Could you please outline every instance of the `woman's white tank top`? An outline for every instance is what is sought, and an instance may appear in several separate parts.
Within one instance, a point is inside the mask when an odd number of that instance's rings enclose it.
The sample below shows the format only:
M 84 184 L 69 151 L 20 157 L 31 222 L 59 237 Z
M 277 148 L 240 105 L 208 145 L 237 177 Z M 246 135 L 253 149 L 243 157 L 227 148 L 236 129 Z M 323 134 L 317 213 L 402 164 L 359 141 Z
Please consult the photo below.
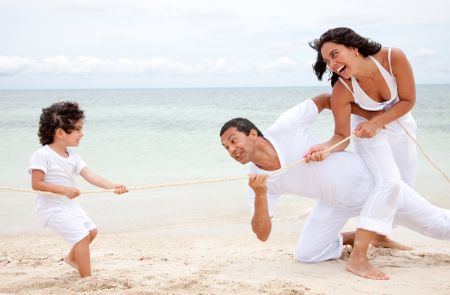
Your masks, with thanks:
M 340 82 L 348 89 L 353 96 L 355 103 L 359 105 L 362 108 L 369 111 L 375 111 L 386 110 L 390 108 L 400 100 L 398 93 L 396 79 L 392 74 L 391 57 L 391 49 L 389 46 L 388 51 L 388 56 L 389 72 L 372 56 L 368 57 L 374 62 L 387 84 L 391 94 L 390 99 L 382 102 L 375 101 L 363 91 L 357 82 L 356 78 L 352 75 L 351 80 L 353 91 L 350 88 L 340 76 L 339 78 Z M 417 127 L 416 123 L 410 111 L 399 119 L 403 124 L 407 128 L 411 131 L 415 131 Z M 397 132 L 403 132 L 403 131 L 398 124 L 388 124 L 385 128 L 393 130 Z
M 389 72 L 372 56 L 368 57 L 374 62 L 387 84 L 391 94 L 390 99 L 386 101 L 380 102 L 375 101 L 365 93 L 358 83 L 355 77 L 351 75 L 351 80 L 353 91 L 350 88 L 340 76 L 339 79 L 344 85 L 352 94 L 354 98 L 355 103 L 359 105 L 362 108 L 371 111 L 377 111 L 385 109 L 390 107 L 399 101 L 396 79 L 392 74 L 391 59 L 391 49 L 389 46 L 388 53 L 388 60 L 390 72 Z

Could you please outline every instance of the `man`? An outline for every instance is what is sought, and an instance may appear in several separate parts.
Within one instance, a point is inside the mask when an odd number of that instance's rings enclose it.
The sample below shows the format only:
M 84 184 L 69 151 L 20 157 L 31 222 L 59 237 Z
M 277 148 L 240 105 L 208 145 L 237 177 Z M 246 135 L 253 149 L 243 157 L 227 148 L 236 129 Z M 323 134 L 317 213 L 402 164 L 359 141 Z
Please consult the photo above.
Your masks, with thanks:
M 220 131 L 221 142 L 232 158 L 243 164 L 249 163 L 250 177 L 249 176 L 250 196 L 252 204 L 252 228 L 258 239 L 266 241 L 271 233 L 271 219 L 274 206 L 280 195 L 285 194 L 300 195 L 318 200 L 306 222 L 296 248 L 296 260 L 303 262 L 315 262 L 339 258 L 342 252 L 342 244 L 353 244 L 354 232 L 341 234 L 340 231 L 349 218 L 358 216 L 374 185 L 371 175 L 358 155 L 350 152 L 341 152 L 331 153 L 325 162 L 301 163 L 293 166 L 282 173 L 269 177 L 268 174 L 302 158 L 309 148 L 316 143 L 311 134 L 310 127 L 321 111 L 329 106 L 329 94 L 322 94 L 299 104 L 282 114 L 264 135 L 254 124 L 246 119 L 236 118 L 225 123 Z M 401 225 L 428 236 L 440 239 L 450 240 L 450 212 L 432 205 L 403 182 L 400 188 L 398 206 L 394 224 Z M 372 245 L 403 249 L 409 249 L 383 236 L 378 236 L 372 241 Z M 373 279 L 388 279 L 388 277 L 374 273 L 369 270 L 361 275 Z M 356 114 L 367 115 L 355 110 Z

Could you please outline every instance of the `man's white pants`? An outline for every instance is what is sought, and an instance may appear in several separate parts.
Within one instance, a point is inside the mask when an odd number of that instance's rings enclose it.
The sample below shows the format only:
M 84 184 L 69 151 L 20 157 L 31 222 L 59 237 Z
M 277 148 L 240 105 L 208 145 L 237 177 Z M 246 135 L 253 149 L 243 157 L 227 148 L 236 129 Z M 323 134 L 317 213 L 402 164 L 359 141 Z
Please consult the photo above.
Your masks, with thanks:
M 349 218 L 358 216 L 362 210 L 362 206 L 349 208 L 337 207 L 331 204 L 317 201 L 305 224 L 297 245 L 295 256 L 298 261 L 310 263 L 339 258 L 342 254 L 343 236 L 339 233 Z M 400 185 L 397 211 L 394 218 L 394 224 L 402 226 L 427 236 L 443 240 L 450 240 L 450 210 L 440 208 L 431 204 L 402 181 Z

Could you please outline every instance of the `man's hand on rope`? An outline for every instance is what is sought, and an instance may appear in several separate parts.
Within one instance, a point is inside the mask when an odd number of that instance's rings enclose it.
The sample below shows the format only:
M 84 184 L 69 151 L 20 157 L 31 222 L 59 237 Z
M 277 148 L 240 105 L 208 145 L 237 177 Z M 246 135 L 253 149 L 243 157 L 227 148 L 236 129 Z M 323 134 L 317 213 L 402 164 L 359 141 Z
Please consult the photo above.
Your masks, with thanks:
M 328 153 L 323 152 L 330 146 L 328 146 L 324 144 L 319 144 L 311 147 L 303 157 L 306 163 L 308 163 L 312 161 L 322 161 L 327 157 Z
M 248 183 L 255 193 L 255 195 L 266 195 L 267 193 L 267 180 L 269 176 L 268 174 L 260 174 L 256 175 L 252 174 L 249 174 L 249 179 Z

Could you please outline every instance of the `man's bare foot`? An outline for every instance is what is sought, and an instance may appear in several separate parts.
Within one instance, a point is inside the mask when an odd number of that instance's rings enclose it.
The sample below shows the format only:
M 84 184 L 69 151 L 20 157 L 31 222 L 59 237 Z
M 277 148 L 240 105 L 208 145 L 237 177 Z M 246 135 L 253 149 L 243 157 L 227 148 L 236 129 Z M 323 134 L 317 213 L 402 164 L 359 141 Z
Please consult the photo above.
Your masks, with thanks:
M 78 266 L 75 262 L 75 261 L 70 260 L 66 255 L 63 259 L 64 262 L 73 268 L 77 271 L 79 270 Z
M 383 272 L 377 269 L 371 265 L 368 261 L 366 257 L 356 257 L 352 253 L 347 261 L 346 268 L 349 271 L 359 276 L 366 278 L 378 280 L 389 280 L 389 277 Z
M 414 248 L 409 246 L 401 244 L 385 236 L 379 235 L 377 233 L 371 241 L 372 242 L 369 243 L 375 247 L 379 247 L 395 249 L 402 250 L 411 250 Z

